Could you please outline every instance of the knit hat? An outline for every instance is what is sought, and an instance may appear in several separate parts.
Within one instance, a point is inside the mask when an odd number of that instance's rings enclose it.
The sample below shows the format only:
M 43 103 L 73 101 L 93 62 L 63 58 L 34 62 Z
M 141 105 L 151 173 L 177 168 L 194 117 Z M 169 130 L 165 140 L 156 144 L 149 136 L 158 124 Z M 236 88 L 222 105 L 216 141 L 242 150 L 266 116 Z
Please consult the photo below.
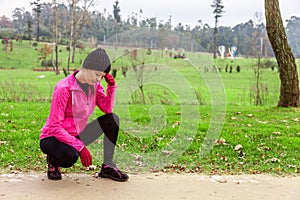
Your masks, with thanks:
M 82 68 L 83 68 L 100 71 L 107 73 L 109 73 L 111 67 L 110 60 L 104 49 L 99 48 L 95 50 L 88 54 L 83 63 Z

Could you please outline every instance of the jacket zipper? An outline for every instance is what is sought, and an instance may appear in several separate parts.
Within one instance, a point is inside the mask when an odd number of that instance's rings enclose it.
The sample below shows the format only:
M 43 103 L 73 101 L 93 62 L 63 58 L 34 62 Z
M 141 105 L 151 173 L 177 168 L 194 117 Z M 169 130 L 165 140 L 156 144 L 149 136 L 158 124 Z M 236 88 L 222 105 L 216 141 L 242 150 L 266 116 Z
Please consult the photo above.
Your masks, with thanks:
M 89 106 L 88 95 L 80 88 L 81 89 L 76 88 L 72 91 L 79 91 L 85 95 L 86 97 L 86 105 Z M 89 94 L 89 89 L 88 92 Z

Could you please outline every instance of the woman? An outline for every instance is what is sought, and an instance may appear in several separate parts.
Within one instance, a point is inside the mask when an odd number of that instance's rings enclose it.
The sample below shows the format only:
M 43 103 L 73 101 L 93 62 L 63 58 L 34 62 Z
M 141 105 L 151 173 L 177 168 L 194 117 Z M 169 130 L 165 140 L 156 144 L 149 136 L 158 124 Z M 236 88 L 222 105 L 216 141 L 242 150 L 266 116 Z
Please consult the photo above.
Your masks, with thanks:
M 101 169 L 99 173 L 99 177 L 106 178 L 110 178 L 117 181 L 127 181 L 129 177 L 118 169 L 113 161 L 114 152 L 119 130 L 119 123 L 118 116 L 112 113 L 116 88 L 117 86 L 114 78 L 109 74 L 110 68 L 110 60 L 104 49 L 99 48 L 91 52 L 85 59 L 81 69 L 77 71 L 65 78 L 59 81 L 54 89 L 50 111 L 50 114 L 41 132 L 40 139 L 40 148 L 47 156 L 48 170 L 47 175 L 49 180 L 59 180 L 62 178 L 60 170 L 60 167 L 68 168 L 72 166 L 77 160 L 79 156 L 83 166 L 88 167 L 92 164 L 92 157 L 86 146 L 92 142 L 104 133 L 104 159 Z M 88 118 L 93 112 L 96 105 L 104 114 L 88 124 Z M 107 88 L 105 93 L 100 81 L 103 77 L 107 83 Z

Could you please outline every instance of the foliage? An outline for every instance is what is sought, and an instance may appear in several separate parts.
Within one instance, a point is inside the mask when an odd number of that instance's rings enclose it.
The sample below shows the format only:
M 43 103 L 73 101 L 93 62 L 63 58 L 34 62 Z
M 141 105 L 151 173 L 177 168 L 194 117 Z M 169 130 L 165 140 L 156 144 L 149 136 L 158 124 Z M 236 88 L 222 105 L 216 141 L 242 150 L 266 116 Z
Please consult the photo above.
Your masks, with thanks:
M 117 1 L 115 1 L 115 5 L 113 5 L 114 10 L 113 11 L 114 17 L 117 23 L 119 23 L 121 21 L 121 17 L 119 13 L 120 13 L 120 10 L 121 12 L 119 5 L 118 7 L 119 2 Z
M 295 57 L 300 57 L 300 49 L 299 42 L 297 42 L 300 34 L 300 17 L 292 16 L 288 21 L 287 19 L 286 31 L 287 37 L 293 53 L 294 53 Z
M 39 49 L 38 48 L 38 52 L 40 55 L 38 59 L 41 60 L 42 60 L 42 66 L 48 67 L 46 66 L 52 66 L 52 62 L 51 65 L 48 65 L 47 61 L 47 57 L 51 54 L 52 54 L 53 50 L 53 47 L 50 45 L 46 43 L 45 43 L 43 47 Z
M 142 19 L 139 24 L 136 23 L 137 17 L 134 12 L 132 16 L 128 16 L 128 18 L 120 19 L 118 29 L 118 33 L 145 27 L 149 27 L 156 28 L 161 27 L 167 29 L 174 27 L 173 30 L 183 33 L 195 40 L 208 52 L 213 52 L 214 48 L 211 40 L 211 36 L 215 29 L 204 22 L 200 20 L 198 24 L 194 27 L 180 23 L 176 25 L 170 23 L 170 18 L 167 22 L 160 21 L 158 23 L 156 17 Z M 224 45 L 227 49 L 233 45 L 237 46 L 238 50 L 238 54 L 248 57 L 257 55 L 256 51 L 249 44 L 253 42 L 253 35 L 259 28 L 265 32 L 265 24 L 256 25 L 251 18 L 248 21 L 238 24 L 233 27 L 218 26 L 218 31 L 217 46 Z M 104 42 L 115 35 L 115 22 L 114 13 L 109 13 L 97 11 L 89 12 L 91 11 L 84 12 L 84 8 L 76 7 L 76 14 L 80 16 L 87 15 L 85 18 L 87 22 L 82 24 L 81 30 L 77 37 L 86 42 L 93 40 Z M 29 38 L 36 38 L 36 31 L 31 31 L 37 29 L 37 23 L 33 23 L 37 21 L 37 15 L 32 16 L 29 11 L 15 9 L 12 21 L 5 16 L 0 18 L 0 38 L 8 37 L 15 38 L 18 31 L 24 39 Z M 40 27 L 39 36 L 39 40 L 50 42 L 52 41 L 53 27 L 54 22 L 52 10 L 53 5 L 50 3 L 40 3 L 41 9 L 39 15 Z M 69 29 L 71 20 L 69 7 L 61 3 L 58 6 L 59 19 L 58 30 L 61 36 L 59 44 L 68 44 L 67 39 L 70 33 Z M 299 58 L 299 53 L 300 45 L 298 41 L 299 25 L 299 17 L 293 16 L 287 22 L 286 30 L 289 42 L 295 56 Z M 264 42 L 264 56 L 274 56 L 273 51 L 267 39 Z

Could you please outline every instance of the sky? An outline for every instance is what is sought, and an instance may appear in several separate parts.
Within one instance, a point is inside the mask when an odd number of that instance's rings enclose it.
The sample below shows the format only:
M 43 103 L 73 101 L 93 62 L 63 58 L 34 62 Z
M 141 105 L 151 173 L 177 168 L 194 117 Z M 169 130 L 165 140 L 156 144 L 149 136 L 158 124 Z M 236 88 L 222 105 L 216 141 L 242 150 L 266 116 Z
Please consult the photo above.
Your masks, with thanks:
M 212 28 L 214 25 L 214 20 L 213 9 L 211 6 L 214 0 L 138 0 L 119 0 L 119 6 L 121 10 L 120 14 L 122 19 L 125 19 L 134 13 L 138 13 L 138 18 L 142 20 L 147 18 L 156 17 L 157 22 L 164 21 L 162 22 L 167 22 L 171 15 L 171 22 L 172 26 L 177 26 L 179 22 L 184 25 L 189 25 L 193 27 L 198 24 L 198 21 L 201 20 L 203 24 L 208 23 Z M 264 19 L 264 0 L 223 0 L 224 11 L 223 16 L 219 20 L 219 26 L 226 26 L 233 27 L 238 24 L 247 22 L 251 19 L 255 19 L 255 13 L 260 13 Z M 300 0 L 279 0 L 280 8 L 283 21 L 287 20 L 294 16 L 300 17 Z M 32 8 L 29 3 L 35 0 L 15 0 L 8 4 L 6 0 L 0 0 L 0 16 L 5 15 L 10 18 L 15 8 L 25 8 L 26 11 L 31 11 Z M 105 8 L 111 15 L 113 11 L 113 5 L 115 4 L 115 0 L 94 0 L 95 4 L 91 10 L 97 10 L 103 12 Z M 41 2 L 52 2 L 52 0 L 41 0 Z M 58 0 L 63 3 L 67 4 L 67 0 Z M 142 14 L 140 16 L 140 10 L 142 10 Z

